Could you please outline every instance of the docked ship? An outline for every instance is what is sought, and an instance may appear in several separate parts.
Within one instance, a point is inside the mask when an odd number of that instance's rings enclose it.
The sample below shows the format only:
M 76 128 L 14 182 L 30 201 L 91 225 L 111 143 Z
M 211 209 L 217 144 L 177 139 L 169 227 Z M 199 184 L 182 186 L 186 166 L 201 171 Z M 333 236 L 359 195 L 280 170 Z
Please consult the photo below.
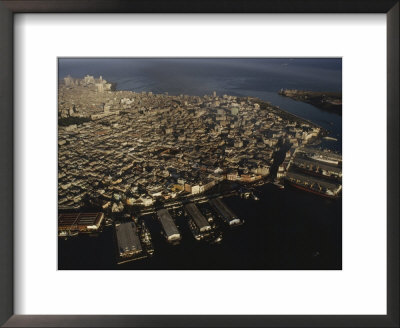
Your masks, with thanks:
M 212 242 L 213 244 L 217 244 L 221 242 L 223 238 L 223 237 L 222 233 L 219 233 Z
M 326 137 L 323 137 L 323 139 L 333 141 L 338 141 L 338 139 L 333 137 L 328 136 L 324 136 Z
M 200 231 L 193 219 L 189 219 L 188 222 L 189 228 L 194 238 L 198 241 L 204 241 L 211 244 L 216 244 L 221 242 L 223 238 L 223 234 L 214 227 L 210 230 L 202 232 Z
M 274 180 L 273 185 L 274 185 L 280 189 L 284 189 L 284 185 L 278 180 L 276 180 L 278 179 Z
M 64 237 L 62 238 L 68 239 L 70 237 L 74 237 L 78 235 L 79 233 L 78 231 L 64 230 L 65 231 L 60 231 L 58 235 L 60 237 Z
M 194 238 L 199 241 L 204 238 L 204 234 L 200 233 L 199 229 L 198 228 L 192 219 L 189 219 L 188 222 L 189 228 Z
M 104 226 L 105 225 L 107 227 L 113 226 L 114 224 L 114 223 L 113 219 L 109 218 L 106 218 Z
M 340 185 L 334 190 L 328 189 L 323 187 L 318 184 L 314 183 L 315 184 L 308 184 L 293 180 L 294 179 L 285 179 L 285 182 L 289 185 L 298 189 L 315 194 L 321 196 L 328 198 L 335 199 L 340 197 L 340 194 L 342 186 Z
M 140 234 L 143 247 L 148 255 L 151 256 L 154 254 L 154 249 L 150 232 L 146 225 L 144 221 L 142 221 L 141 224 L 141 234 Z
M 285 177 L 285 182 L 290 185 L 298 189 L 313 193 L 328 198 L 337 198 L 341 196 L 342 186 L 341 179 L 342 181 L 341 155 L 324 150 L 321 150 L 309 148 L 301 148 L 296 154 L 292 160 L 291 159 L 292 164 Z
M 315 156 L 310 156 L 310 158 L 315 160 L 318 161 L 325 163 L 337 165 L 339 164 L 339 160 L 325 157 L 320 155 L 313 155 Z

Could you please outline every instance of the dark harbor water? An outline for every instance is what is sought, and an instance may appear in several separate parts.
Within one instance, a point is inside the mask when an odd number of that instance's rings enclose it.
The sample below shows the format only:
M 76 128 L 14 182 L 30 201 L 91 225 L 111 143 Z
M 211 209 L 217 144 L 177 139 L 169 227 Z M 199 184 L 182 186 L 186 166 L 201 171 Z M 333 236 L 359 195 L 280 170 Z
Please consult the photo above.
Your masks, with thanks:
M 144 217 L 152 235 L 155 252 L 152 258 L 116 265 L 116 247 L 114 234 L 111 228 L 104 231 L 99 237 L 81 236 L 67 240 L 59 240 L 59 269 L 119 269 L 123 270 L 138 269 L 262 269 L 274 270 L 295 269 L 327 269 L 336 270 L 341 269 L 342 249 L 341 233 L 342 229 L 342 204 L 341 199 L 334 200 L 325 198 L 289 187 L 282 190 L 270 184 L 259 187 L 260 201 L 242 199 L 237 196 L 224 198 L 224 202 L 241 218 L 245 220 L 244 225 L 225 229 L 221 244 L 209 244 L 194 239 L 184 218 L 177 218 L 177 224 L 183 236 L 179 245 L 169 245 L 161 234 L 161 225 L 149 215 Z
M 258 188 L 260 201 L 242 199 L 236 196 L 223 199 L 237 215 L 246 221 L 244 225 L 224 231 L 222 243 L 212 245 L 196 241 L 193 237 L 184 218 L 178 218 L 177 223 L 184 238 L 179 245 L 168 245 L 161 235 L 161 228 L 158 222 L 149 216 L 144 218 L 151 232 L 155 253 L 152 258 L 116 265 L 116 249 L 113 228 L 108 228 L 97 237 L 83 236 L 68 240 L 59 240 L 58 258 L 59 269 L 198 269 L 266 269 L 271 270 L 294 269 L 341 269 L 342 257 L 342 201 L 325 198 L 290 187 L 282 189 L 269 184 Z M 342 85 L 341 59 L 287 59 L 234 59 L 230 60 L 206 59 L 61 59 L 59 63 L 59 78 L 69 75 L 82 78 L 86 74 L 99 76 L 116 83 L 119 90 L 148 91 L 155 93 L 167 92 L 171 95 L 188 94 L 201 96 L 216 91 L 218 95 L 252 96 L 268 101 L 284 110 L 309 120 L 327 129 L 339 141 L 324 141 L 321 146 L 342 152 L 342 119 L 340 115 L 321 110 L 311 105 L 277 95 L 281 88 L 321 91 L 341 91 Z

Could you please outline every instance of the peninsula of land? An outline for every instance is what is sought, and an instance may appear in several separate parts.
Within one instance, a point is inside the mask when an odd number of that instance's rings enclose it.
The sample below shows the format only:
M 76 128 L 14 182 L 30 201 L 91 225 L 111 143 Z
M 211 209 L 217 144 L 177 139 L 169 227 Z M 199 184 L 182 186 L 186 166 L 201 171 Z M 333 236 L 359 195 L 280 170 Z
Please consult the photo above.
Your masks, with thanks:
M 307 91 L 292 89 L 281 89 L 279 92 L 280 95 L 299 101 L 305 102 L 310 104 L 320 109 L 332 112 L 342 116 L 342 92 L 325 92 Z

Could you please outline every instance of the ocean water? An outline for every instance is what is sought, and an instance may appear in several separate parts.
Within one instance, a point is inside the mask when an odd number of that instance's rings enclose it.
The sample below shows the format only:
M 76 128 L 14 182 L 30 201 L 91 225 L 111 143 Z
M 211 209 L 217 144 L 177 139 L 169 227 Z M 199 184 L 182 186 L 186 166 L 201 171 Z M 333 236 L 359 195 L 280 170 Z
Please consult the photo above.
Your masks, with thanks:
M 182 93 L 194 95 L 210 94 L 213 90 L 221 93 L 242 92 L 239 90 L 268 91 L 273 92 L 283 88 L 294 88 L 318 91 L 341 91 L 342 83 L 342 64 L 340 58 L 250 58 L 97 58 L 64 58 L 59 58 L 59 79 L 69 75 L 76 77 L 82 77 L 87 74 L 97 76 L 101 75 L 108 80 L 118 83 L 118 88 L 126 90 L 151 91 L 159 93 L 166 92 L 177 95 Z
M 246 200 L 236 197 L 225 198 L 225 202 L 245 221 L 244 225 L 225 231 L 222 242 L 216 246 L 195 241 L 182 217 L 177 223 L 183 235 L 182 243 L 175 246 L 167 244 L 160 234 L 161 228 L 156 220 L 145 217 L 153 239 L 155 254 L 152 258 L 120 265 L 115 264 L 116 248 L 112 229 L 107 229 L 98 237 L 81 236 L 67 241 L 59 240 L 58 258 L 59 269 L 120 269 L 124 270 L 147 269 L 222 269 L 279 270 L 322 269 L 340 270 L 342 265 L 342 199 L 331 200 L 289 187 L 282 190 L 272 185 L 266 185 L 259 188 L 260 201 Z M 323 146 L 340 152 L 342 148 L 342 119 L 340 115 L 321 110 L 311 105 L 277 95 L 280 88 L 291 88 L 318 91 L 342 91 L 342 64 L 340 58 L 308 59 L 291 58 L 261 59 L 227 59 L 205 58 L 179 59 L 146 58 L 109 59 L 59 59 L 59 79 L 65 76 L 82 77 L 87 74 L 97 76 L 101 75 L 108 81 L 117 82 L 117 90 L 148 91 L 155 93 L 167 92 L 171 95 L 188 94 L 201 96 L 216 91 L 218 95 L 253 96 L 268 101 L 287 111 L 307 119 L 327 129 L 338 141 L 324 141 Z

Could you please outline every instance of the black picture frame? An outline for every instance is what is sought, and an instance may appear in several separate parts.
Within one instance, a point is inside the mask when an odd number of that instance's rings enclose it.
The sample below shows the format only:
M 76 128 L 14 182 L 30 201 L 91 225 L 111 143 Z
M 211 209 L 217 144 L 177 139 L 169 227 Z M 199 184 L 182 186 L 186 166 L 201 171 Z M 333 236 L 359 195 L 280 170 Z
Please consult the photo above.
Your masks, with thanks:
M 399 138 L 399 1 L 393 0 L 222 0 L 187 1 L 183 0 L 95 0 L 91 1 L 63 0 L 30 0 L 26 1 L 12 0 L 0 0 L 0 151 L 0 206 L 1 210 L 0 225 L 0 323 L 6 327 L 161 327 L 346 327 L 399 327 Z M 150 315 L 96 316 L 80 315 L 14 315 L 13 280 L 13 233 L 13 209 L 16 205 L 13 184 L 14 167 L 13 156 L 13 19 L 15 13 L 123 13 L 143 13 L 385 13 L 387 17 L 387 315 L 300 315 L 286 316 L 276 315 L 232 316 L 218 315 L 208 316 Z

